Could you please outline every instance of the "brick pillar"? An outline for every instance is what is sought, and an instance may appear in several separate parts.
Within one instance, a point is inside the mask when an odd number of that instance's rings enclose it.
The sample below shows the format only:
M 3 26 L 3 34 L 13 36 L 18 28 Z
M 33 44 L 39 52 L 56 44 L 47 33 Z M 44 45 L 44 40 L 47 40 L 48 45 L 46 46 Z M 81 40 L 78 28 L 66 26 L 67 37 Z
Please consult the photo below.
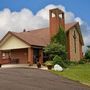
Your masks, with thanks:
M 31 65 L 33 65 L 33 48 L 29 47 L 31 48 L 28 48 L 28 63 Z
M 0 61 L 2 58 L 2 52 L 0 50 Z
M 67 57 L 69 61 L 71 59 L 70 52 L 70 32 L 69 32 L 65 35 L 67 35 L 67 42 L 66 46 L 67 52 Z
M 43 50 L 41 48 L 39 51 L 39 61 L 42 65 L 43 61 Z
M 79 49 L 80 53 L 80 59 L 84 58 L 83 57 L 82 47 L 81 43 L 79 43 L 79 47 L 80 51 Z
M 2 64 L 2 52 L 0 50 L 0 64 Z

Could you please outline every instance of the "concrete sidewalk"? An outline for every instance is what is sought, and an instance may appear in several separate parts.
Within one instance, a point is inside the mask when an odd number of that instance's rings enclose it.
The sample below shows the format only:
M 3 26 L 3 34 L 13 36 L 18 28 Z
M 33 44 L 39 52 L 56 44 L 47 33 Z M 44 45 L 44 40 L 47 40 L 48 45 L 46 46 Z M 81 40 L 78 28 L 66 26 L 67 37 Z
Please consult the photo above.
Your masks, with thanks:
M 28 64 L 5 64 L 0 67 L 2 68 L 37 68 L 37 65 L 35 64 L 32 66 L 31 66 Z M 41 68 L 38 69 L 48 70 L 47 67 L 46 67 L 42 65 Z

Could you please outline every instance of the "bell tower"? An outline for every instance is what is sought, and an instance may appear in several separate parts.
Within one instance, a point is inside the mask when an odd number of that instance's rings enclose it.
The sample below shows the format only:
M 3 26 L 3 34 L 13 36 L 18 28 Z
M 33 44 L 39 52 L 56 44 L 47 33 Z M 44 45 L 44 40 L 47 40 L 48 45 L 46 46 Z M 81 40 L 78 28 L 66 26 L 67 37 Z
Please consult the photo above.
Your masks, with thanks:
M 63 11 L 58 9 L 59 8 L 57 8 L 49 10 L 50 24 L 50 37 L 52 37 L 56 34 L 57 34 L 58 31 L 60 26 L 64 28 L 65 29 L 64 16 L 64 12 Z

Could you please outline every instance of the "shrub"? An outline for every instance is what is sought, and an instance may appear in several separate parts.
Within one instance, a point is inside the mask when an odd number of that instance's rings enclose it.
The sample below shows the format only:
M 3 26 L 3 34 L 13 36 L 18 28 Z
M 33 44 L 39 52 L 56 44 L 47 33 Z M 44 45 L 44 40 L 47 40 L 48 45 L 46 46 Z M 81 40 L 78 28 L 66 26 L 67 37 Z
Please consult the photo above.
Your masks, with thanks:
M 90 59 L 87 59 L 87 62 L 90 62 Z
M 65 48 L 66 47 L 58 43 L 52 43 L 50 44 L 46 47 L 44 48 L 44 52 L 49 55 L 50 59 L 52 59 L 57 55 L 63 58 L 64 59 L 66 59 L 67 55 Z
M 57 64 L 65 68 L 67 67 L 66 63 L 64 62 L 62 58 L 57 55 L 56 55 L 53 60 L 53 63 L 54 65 Z
M 79 63 L 75 61 L 70 61 L 70 64 L 71 66 L 76 65 Z
M 53 65 L 53 61 L 49 60 L 50 61 L 46 61 L 45 63 L 46 67 L 48 65 Z
M 90 50 L 87 50 L 86 54 L 85 52 L 85 59 L 89 59 L 90 61 Z
M 90 61 L 88 60 L 90 59 L 81 59 L 79 62 L 79 64 L 84 64 Z
M 51 70 L 53 67 L 53 61 L 46 61 L 45 64 L 47 66 L 48 70 Z
M 63 60 L 65 64 L 70 65 L 70 60 L 66 59 Z

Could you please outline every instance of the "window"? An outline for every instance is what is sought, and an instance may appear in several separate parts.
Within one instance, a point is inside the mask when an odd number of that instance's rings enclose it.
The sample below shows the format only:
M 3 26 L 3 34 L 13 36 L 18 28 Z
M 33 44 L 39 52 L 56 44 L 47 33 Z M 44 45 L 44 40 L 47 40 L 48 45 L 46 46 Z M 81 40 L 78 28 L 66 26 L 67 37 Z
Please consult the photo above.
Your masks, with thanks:
M 59 16 L 62 20 L 62 14 L 59 14 Z
M 2 53 L 2 59 L 5 59 L 5 53 Z
M 8 51 L 4 52 L 2 52 L 2 59 L 8 59 L 10 55 L 10 52 Z
M 74 48 L 76 54 L 76 32 L 74 30 L 74 36 L 73 34 L 74 42 Z
M 55 15 L 56 14 L 52 13 L 52 17 L 55 17 Z

